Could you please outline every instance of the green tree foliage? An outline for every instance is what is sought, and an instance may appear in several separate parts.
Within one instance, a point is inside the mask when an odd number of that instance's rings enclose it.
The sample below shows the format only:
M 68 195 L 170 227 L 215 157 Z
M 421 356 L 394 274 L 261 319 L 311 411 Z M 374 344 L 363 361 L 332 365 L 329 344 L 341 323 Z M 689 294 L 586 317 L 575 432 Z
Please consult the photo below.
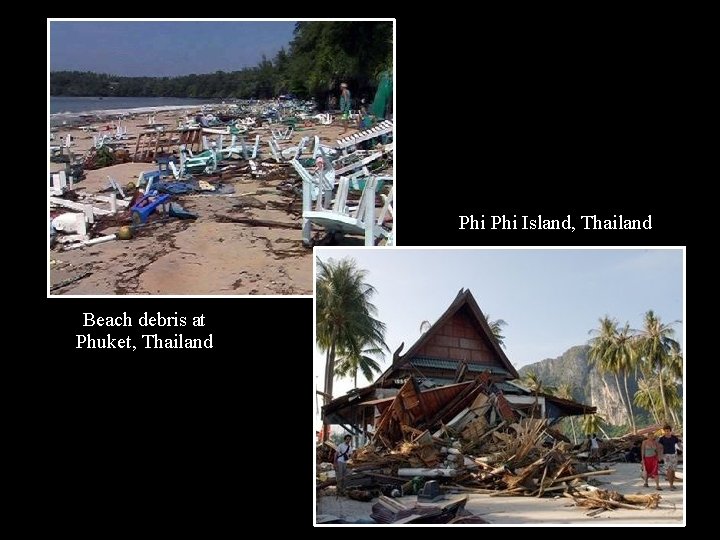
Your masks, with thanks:
M 358 268 L 354 260 L 348 257 L 337 261 L 330 259 L 326 262 L 317 259 L 318 269 L 316 284 L 316 338 L 318 347 L 326 354 L 326 362 L 324 396 L 325 404 L 330 401 L 332 394 L 336 358 L 340 356 L 358 364 L 362 371 L 359 358 L 367 355 L 366 348 L 388 350 L 384 337 L 386 328 L 384 323 L 375 318 L 378 310 L 371 301 L 376 292 L 373 286 L 365 282 L 366 271 Z
M 521 382 L 532 392 L 536 395 L 542 393 L 553 395 L 557 390 L 554 386 L 546 386 L 543 382 L 539 377 L 535 371 L 528 370 L 525 375 Z
M 381 370 L 379 363 L 373 356 L 384 357 L 382 348 L 376 347 L 363 347 L 360 353 L 342 351 L 336 356 L 341 360 L 335 364 L 335 374 L 342 377 L 351 376 L 354 378 L 354 387 L 357 388 L 357 374 L 360 370 L 368 382 L 372 382 L 375 373 L 379 373 Z
M 196 74 L 174 77 L 125 77 L 87 72 L 67 71 L 50 72 L 51 96 L 79 96 L 166 97 L 264 99 L 291 92 L 303 98 L 314 97 L 321 106 L 325 104 L 330 93 L 338 92 L 339 82 L 346 81 L 356 97 L 365 96 L 369 102 L 377 86 L 380 72 L 392 69 L 392 22 L 382 21 L 340 22 L 330 21 L 297 23 L 289 50 L 282 48 L 272 60 L 263 56 L 258 65 L 231 72 L 218 71 L 211 74 Z
M 680 321 L 674 321 L 670 323 L 662 323 L 653 310 L 649 310 L 645 315 L 643 328 L 637 337 L 637 343 L 636 350 L 639 358 L 642 371 L 650 379 L 653 375 L 657 376 L 663 413 L 662 422 L 671 422 L 670 409 L 666 392 L 666 382 L 668 378 L 674 382 L 675 376 L 682 372 L 682 359 L 679 343 L 673 339 L 675 331 L 672 326 Z M 678 360 L 680 365 L 678 369 Z
M 503 332 L 502 327 L 506 326 L 507 322 L 503 319 L 491 320 L 489 314 L 485 314 L 485 318 L 492 333 L 499 345 L 506 349 L 504 341 L 505 337 L 502 332 Z
M 618 321 L 606 315 L 600 319 L 598 329 L 589 331 L 596 334 L 590 341 L 589 359 L 598 369 L 601 374 L 608 373 L 613 375 L 620 398 L 628 420 L 628 424 L 635 427 L 631 401 L 627 389 L 627 374 L 634 366 L 636 355 L 633 348 L 629 325 L 625 325 L 621 331 L 618 327 Z M 622 375 L 624 379 L 625 394 L 621 387 L 618 375 Z
M 606 424 L 604 419 L 601 415 L 595 414 L 591 415 L 583 415 L 581 422 L 581 427 L 584 434 L 591 434 L 600 432 L 604 434 L 607 439 L 608 435 L 607 434 L 602 427 Z

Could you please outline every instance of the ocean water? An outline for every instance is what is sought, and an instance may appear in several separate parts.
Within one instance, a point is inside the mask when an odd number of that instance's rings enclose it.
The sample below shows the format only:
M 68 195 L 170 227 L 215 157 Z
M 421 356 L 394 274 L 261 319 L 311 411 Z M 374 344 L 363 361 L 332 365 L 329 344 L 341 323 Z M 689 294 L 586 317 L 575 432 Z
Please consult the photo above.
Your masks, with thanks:
M 128 109 L 147 107 L 178 106 L 188 105 L 197 106 L 206 103 L 219 102 L 219 100 L 205 99 L 158 97 L 77 97 L 51 96 L 50 101 L 50 114 L 65 113 L 77 113 L 101 110 Z

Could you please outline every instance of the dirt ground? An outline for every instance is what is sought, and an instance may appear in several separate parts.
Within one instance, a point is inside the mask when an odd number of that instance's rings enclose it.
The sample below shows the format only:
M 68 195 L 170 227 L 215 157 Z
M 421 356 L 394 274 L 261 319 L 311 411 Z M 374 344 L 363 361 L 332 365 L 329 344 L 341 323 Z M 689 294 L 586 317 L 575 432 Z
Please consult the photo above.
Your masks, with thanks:
M 491 524 L 521 524 L 525 525 L 552 524 L 603 525 L 633 524 L 642 525 L 682 525 L 684 513 L 684 483 L 677 483 L 677 491 L 670 491 L 665 480 L 661 477 L 662 498 L 657 509 L 619 509 L 606 511 L 592 517 L 586 515 L 590 510 L 574 506 L 572 500 L 561 496 L 553 498 L 519 497 L 493 497 L 489 495 L 470 494 L 466 510 L 480 516 Z M 323 516 L 335 516 L 351 521 L 366 521 L 376 500 L 366 503 L 335 496 L 322 496 L 316 498 L 316 520 Z M 641 493 L 657 493 L 653 487 L 644 488 L 639 474 L 640 464 L 617 463 L 610 466 L 617 471 L 610 475 L 594 477 L 605 484 L 597 486 L 601 489 L 612 489 L 622 494 Z M 401 503 L 413 506 L 417 500 L 416 495 L 398 498 Z M 461 494 L 448 494 L 446 500 L 462 498 Z M 679 471 L 684 470 L 681 464 Z
M 87 277 L 51 291 L 51 294 L 94 295 L 106 294 L 229 295 L 312 295 L 312 250 L 302 245 L 300 226 L 301 197 L 297 197 L 293 206 L 293 195 L 276 189 L 286 182 L 293 170 L 288 166 L 271 165 L 267 178 L 254 178 L 243 172 L 223 176 L 222 182 L 233 186 L 236 193 L 229 195 L 180 195 L 175 198 L 186 210 L 200 216 L 195 220 L 173 220 L 144 228 L 131 240 L 117 240 L 73 250 L 63 250 L 57 247 L 50 251 L 50 282 L 52 287 L 88 272 Z M 110 175 L 122 186 L 137 181 L 138 173 L 157 169 L 154 163 L 127 163 L 86 172 L 86 178 L 74 185 L 78 194 L 95 194 L 108 188 Z M 282 149 L 297 144 L 301 137 L 319 135 L 325 144 L 332 145 L 344 129 L 341 125 L 307 127 L 295 132 L 293 139 L 282 144 Z M 91 147 L 93 133 L 60 127 L 53 145 L 70 133 L 74 137 L 72 151 L 80 155 Z M 252 226 L 225 221 L 217 216 L 245 217 L 280 222 L 294 228 Z M 253 141 L 256 133 L 261 135 L 260 149 L 262 161 L 269 163 L 268 130 L 261 128 L 245 135 L 245 141 Z M 176 125 L 178 117 L 184 116 L 184 110 L 155 113 L 156 122 Z M 133 119 L 123 121 L 130 136 L 139 132 L 138 125 L 147 122 L 147 115 L 139 115 Z M 362 239 L 347 237 L 342 241 L 347 245 L 362 244 Z M 102 235 L 112 234 L 119 230 L 119 224 L 103 230 Z M 64 164 L 50 163 L 50 172 L 64 169 Z M 131 137 L 126 146 L 133 154 L 136 141 Z M 95 125 L 101 134 L 107 123 L 100 123 Z

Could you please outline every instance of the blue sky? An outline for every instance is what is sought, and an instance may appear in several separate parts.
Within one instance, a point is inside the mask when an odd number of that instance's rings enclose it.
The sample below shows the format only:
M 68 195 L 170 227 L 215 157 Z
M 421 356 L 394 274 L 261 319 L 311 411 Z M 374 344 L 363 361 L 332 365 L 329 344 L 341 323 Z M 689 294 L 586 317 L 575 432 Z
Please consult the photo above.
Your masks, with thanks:
M 681 249 L 651 249 L 613 250 L 597 249 L 489 250 L 480 249 L 462 250 L 366 249 L 316 249 L 316 256 L 324 260 L 349 256 L 355 258 L 359 266 L 369 271 L 367 281 L 378 289 L 375 301 L 380 319 L 387 324 L 386 342 L 393 351 L 404 341 L 406 351 L 420 336 L 420 326 L 423 319 L 433 323 L 450 304 L 462 287 L 470 289 L 482 311 L 493 319 L 502 318 L 508 323 L 504 330 L 507 356 L 516 367 L 560 355 L 571 346 L 585 344 L 590 337 L 588 331 L 597 327 L 598 319 L 607 314 L 634 328 L 641 328 L 644 313 L 652 308 L 664 323 L 683 319 L 683 253 Z M 323 390 L 324 354 L 315 349 L 314 359 L 317 388 Z M 353 387 L 350 380 L 336 380 L 334 395 L 340 395 Z M 676 337 L 682 344 L 683 324 L 676 324 Z M 358 386 L 366 386 L 366 381 L 359 375 Z M 384 370 L 389 364 L 391 357 L 381 364 Z
M 67 70 L 89 71 L 130 76 L 166 76 L 207 73 L 218 71 L 232 71 L 256 65 L 264 53 L 270 59 L 291 40 L 295 22 L 287 21 L 258 22 L 238 21 L 212 22 L 133 22 L 125 21 L 103 22 L 76 22 L 54 21 L 50 23 L 50 65 L 52 71 Z M 219 4 L 211 9 L 218 9 L 223 5 Z

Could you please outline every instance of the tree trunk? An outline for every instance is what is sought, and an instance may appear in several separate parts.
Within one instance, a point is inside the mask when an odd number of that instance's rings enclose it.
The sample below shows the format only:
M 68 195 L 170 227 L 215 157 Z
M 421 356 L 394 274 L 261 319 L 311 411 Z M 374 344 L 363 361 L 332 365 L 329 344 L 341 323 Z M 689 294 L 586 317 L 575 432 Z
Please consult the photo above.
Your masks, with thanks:
M 657 408 L 655 404 L 654 400 L 652 396 L 652 390 L 650 384 L 646 378 L 642 378 L 645 382 L 649 400 L 651 404 L 651 413 L 656 423 L 660 423 L 657 412 Z
M 627 404 L 625 400 L 625 397 L 622 391 L 617 374 L 617 372 L 612 372 L 616 383 L 616 387 L 622 403 L 623 407 L 625 410 L 626 417 L 630 428 L 632 427 L 631 414 Z
M 624 369 L 623 373 L 625 393 L 626 394 L 627 402 L 630 410 L 631 426 L 634 435 L 637 431 L 634 416 L 632 401 L 630 398 L 627 383 L 627 371 Z
M 662 366 L 658 366 L 659 368 L 658 373 L 662 402 L 663 406 L 664 422 L 669 422 L 670 418 L 669 417 L 669 410 L 668 408 L 664 390 L 664 383 L 662 375 Z
M 574 443 L 575 445 L 579 444 L 577 442 L 576 432 L 574 424 L 574 420 L 572 416 L 571 415 L 570 419 L 573 436 Z
M 357 389 L 357 366 L 354 371 L 354 388 Z
M 675 429 L 678 429 L 680 425 L 679 418 L 673 409 L 670 409 L 670 414 L 672 415 L 673 421 L 673 425 Z
M 333 335 L 330 348 L 328 350 L 326 356 L 326 363 L 325 380 L 323 401 L 326 406 L 332 399 L 332 395 L 334 376 L 336 346 L 335 341 L 335 336 Z M 323 418 L 323 428 L 324 432 L 323 436 L 323 440 L 329 440 L 330 427 Z

